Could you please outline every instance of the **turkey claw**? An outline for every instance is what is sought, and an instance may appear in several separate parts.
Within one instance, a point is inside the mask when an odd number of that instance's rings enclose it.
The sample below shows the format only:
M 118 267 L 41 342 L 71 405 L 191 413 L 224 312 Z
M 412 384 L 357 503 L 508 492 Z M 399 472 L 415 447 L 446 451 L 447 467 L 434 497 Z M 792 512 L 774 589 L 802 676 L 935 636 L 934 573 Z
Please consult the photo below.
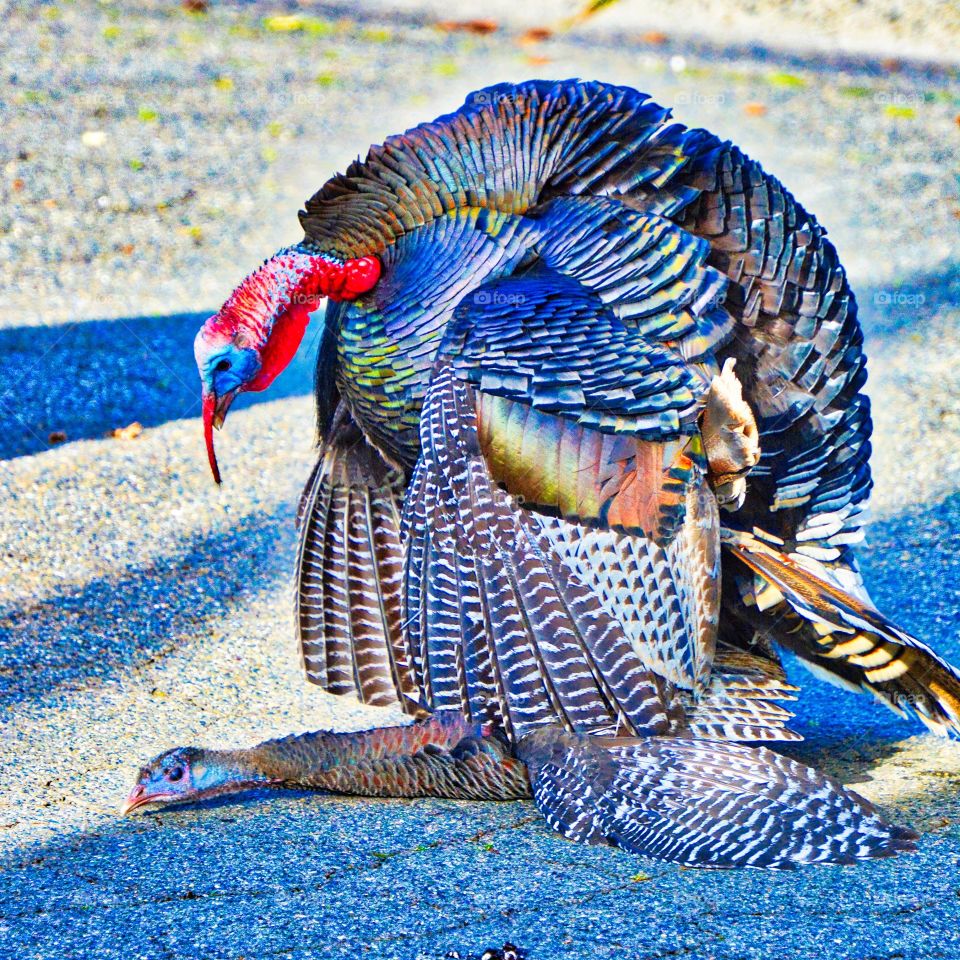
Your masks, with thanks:
M 701 433 L 708 465 L 708 475 L 719 505 L 727 510 L 737 510 L 743 504 L 746 494 L 746 475 L 759 461 L 760 454 L 757 425 L 752 410 L 743 398 L 741 384 L 734 371 L 735 362 L 733 358 L 727 358 L 720 374 L 714 377 L 707 393 L 701 419 Z

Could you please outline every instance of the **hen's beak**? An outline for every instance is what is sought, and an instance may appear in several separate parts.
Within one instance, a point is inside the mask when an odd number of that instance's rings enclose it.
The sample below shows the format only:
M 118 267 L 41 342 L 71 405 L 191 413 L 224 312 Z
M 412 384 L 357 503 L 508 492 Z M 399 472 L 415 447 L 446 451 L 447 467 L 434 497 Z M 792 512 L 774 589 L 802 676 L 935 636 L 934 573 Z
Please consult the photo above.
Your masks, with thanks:
M 214 480 L 219 486 L 222 482 L 215 452 L 213 430 L 215 426 L 219 430 L 223 424 L 230 406 L 240 389 L 236 388 L 219 397 L 214 391 L 204 392 L 202 396 L 202 407 L 204 431 L 204 437 L 210 466 Z
M 161 796 L 148 794 L 145 785 L 137 783 L 131 791 L 128 797 L 121 806 L 120 811 L 122 816 L 127 815 L 134 810 L 146 804 L 153 802 L 163 798 Z

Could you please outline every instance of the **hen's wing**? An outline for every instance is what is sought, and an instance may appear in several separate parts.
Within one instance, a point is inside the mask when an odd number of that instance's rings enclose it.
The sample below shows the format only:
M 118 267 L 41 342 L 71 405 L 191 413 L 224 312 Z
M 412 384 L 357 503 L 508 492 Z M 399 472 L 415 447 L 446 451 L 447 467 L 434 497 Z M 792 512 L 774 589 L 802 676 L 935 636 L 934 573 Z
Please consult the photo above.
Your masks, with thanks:
M 554 727 L 531 732 L 518 746 L 518 754 L 527 765 L 535 801 L 550 825 L 567 837 L 589 843 L 609 843 L 634 852 L 689 866 L 789 869 L 805 863 L 851 863 L 861 859 L 887 857 L 915 849 L 915 832 L 889 824 L 868 801 L 821 772 L 764 748 L 670 737 L 657 737 L 609 742 L 603 739 L 572 736 Z

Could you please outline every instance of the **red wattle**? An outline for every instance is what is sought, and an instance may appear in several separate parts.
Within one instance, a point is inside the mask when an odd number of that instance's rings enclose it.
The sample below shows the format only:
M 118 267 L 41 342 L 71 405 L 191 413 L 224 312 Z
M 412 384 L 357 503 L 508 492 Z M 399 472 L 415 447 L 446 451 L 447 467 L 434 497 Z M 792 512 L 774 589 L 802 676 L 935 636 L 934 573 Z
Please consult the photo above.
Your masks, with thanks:
M 264 288 L 269 289 L 279 303 L 270 332 L 260 351 L 261 366 L 258 374 L 242 388 L 246 391 L 266 390 L 290 362 L 301 344 L 311 312 L 319 306 L 320 299 L 325 296 L 335 300 L 351 300 L 372 289 L 381 275 L 381 266 L 378 258 L 370 256 L 348 260 L 342 265 L 319 256 L 292 254 L 288 251 L 273 258 L 241 285 L 230 299 L 237 314 L 250 316 L 258 302 L 264 302 Z
M 244 386 L 244 391 L 261 391 L 267 389 L 278 375 L 286 368 L 296 353 L 304 336 L 312 307 L 307 306 L 293 305 L 286 311 L 280 314 L 274 324 L 267 342 L 260 353 L 261 365 L 259 373 Z
M 360 258 L 348 260 L 344 265 L 343 271 L 344 279 L 341 295 L 342 299 L 351 300 L 373 288 L 381 275 L 381 265 L 378 258 L 371 256 L 366 256 Z

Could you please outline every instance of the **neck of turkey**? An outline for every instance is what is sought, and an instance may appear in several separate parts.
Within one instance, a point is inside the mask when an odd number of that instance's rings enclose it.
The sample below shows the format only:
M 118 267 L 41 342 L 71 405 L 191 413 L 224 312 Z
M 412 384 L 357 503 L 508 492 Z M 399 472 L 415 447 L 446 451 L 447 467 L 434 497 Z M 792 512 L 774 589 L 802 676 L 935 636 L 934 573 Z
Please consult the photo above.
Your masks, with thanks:
M 531 796 L 524 764 L 511 756 L 502 741 L 484 736 L 481 726 L 469 724 L 461 715 L 447 713 L 413 726 L 384 728 L 353 734 L 318 732 L 268 741 L 252 748 L 220 751 L 193 747 L 178 748 L 162 755 L 142 770 L 121 812 L 128 813 L 146 804 L 193 801 L 260 788 L 288 788 L 311 789 L 373 797 L 442 797 L 469 800 L 506 800 Z

